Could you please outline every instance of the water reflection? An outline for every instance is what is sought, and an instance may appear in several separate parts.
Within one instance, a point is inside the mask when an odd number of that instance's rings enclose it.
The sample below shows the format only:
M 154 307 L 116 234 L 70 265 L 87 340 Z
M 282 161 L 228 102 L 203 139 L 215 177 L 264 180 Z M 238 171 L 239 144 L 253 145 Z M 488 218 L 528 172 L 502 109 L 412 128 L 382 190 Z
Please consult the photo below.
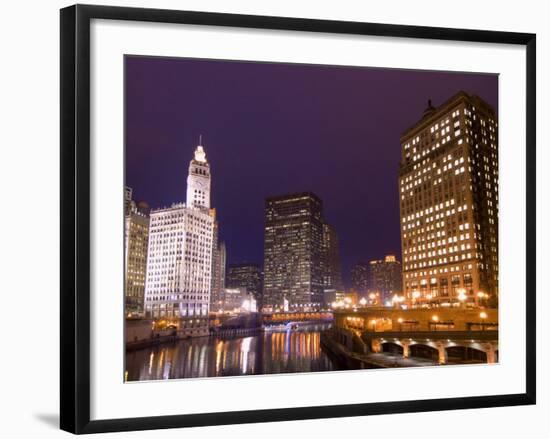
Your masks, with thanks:
M 327 328 L 322 325 L 310 325 L 293 331 L 261 332 L 256 335 L 238 338 L 227 338 L 201 337 L 134 351 L 126 353 L 126 369 L 125 376 L 127 381 L 206 377 L 297 372 L 310 372 L 334 370 L 334 365 L 320 347 L 320 331 Z

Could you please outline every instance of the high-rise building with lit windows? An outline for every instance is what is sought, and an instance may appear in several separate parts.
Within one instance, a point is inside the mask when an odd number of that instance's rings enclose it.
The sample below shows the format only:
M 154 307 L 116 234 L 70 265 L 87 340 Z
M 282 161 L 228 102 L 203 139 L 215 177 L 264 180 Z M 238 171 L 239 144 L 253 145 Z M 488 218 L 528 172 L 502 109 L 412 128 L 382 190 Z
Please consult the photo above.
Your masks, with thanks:
M 203 146 L 199 145 L 195 150 L 194 157 L 190 162 L 187 183 L 187 203 L 174 203 L 171 207 L 151 210 L 145 293 L 145 316 L 151 318 L 179 318 L 208 316 L 212 279 L 215 212 L 210 207 L 210 169 Z
M 267 198 L 265 205 L 264 270 L 264 284 L 263 307 L 272 309 L 305 310 L 320 309 L 323 305 L 323 257 L 322 253 L 323 227 L 322 202 L 314 193 L 306 192 Z
M 324 222 L 323 227 L 322 254 L 323 258 L 323 286 L 325 290 L 343 291 L 343 286 L 339 247 L 339 239 L 334 227 Z
M 401 264 L 394 255 L 388 255 L 382 260 L 372 260 L 369 262 L 368 279 L 368 289 L 370 293 L 378 294 L 380 303 L 385 305 L 390 304 L 394 296 L 398 296 L 402 294 L 402 271 Z
M 211 289 L 210 298 L 210 310 L 216 311 L 222 299 L 224 288 L 225 290 L 226 266 L 226 247 L 224 242 L 219 239 L 219 225 L 218 220 L 214 222 L 212 265 Z
M 133 204 L 134 206 L 133 195 L 133 190 L 131 187 L 125 186 L 124 191 L 124 216 L 128 216 L 132 210 Z
M 368 282 L 369 264 L 366 262 L 359 262 L 351 269 L 351 279 L 352 289 L 362 296 L 366 295 L 368 291 Z
M 399 185 L 403 278 L 403 285 L 406 301 L 413 306 L 433 306 L 488 305 L 495 304 L 498 298 L 498 124 L 494 109 L 480 98 L 461 91 L 435 109 L 429 100 L 425 113 L 416 124 L 404 132 L 401 138 L 402 154 L 399 176 Z
M 263 276 L 262 270 L 259 264 L 249 263 L 235 263 L 229 265 L 227 273 L 226 282 L 228 288 L 244 288 L 256 301 L 259 306 L 262 302 Z
M 147 206 L 144 202 L 137 204 L 132 199 L 132 192 L 131 188 L 126 187 L 125 192 L 126 196 L 125 201 L 125 283 L 125 314 L 128 316 L 139 316 L 143 314 L 148 247 L 149 223 L 149 217 L 147 211 L 141 207 Z

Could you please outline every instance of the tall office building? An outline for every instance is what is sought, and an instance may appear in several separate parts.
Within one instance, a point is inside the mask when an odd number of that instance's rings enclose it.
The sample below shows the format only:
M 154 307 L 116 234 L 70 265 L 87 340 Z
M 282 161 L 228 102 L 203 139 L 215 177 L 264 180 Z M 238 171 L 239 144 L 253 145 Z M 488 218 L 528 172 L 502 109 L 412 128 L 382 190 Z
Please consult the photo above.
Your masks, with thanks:
M 352 289 L 357 292 L 361 296 L 367 295 L 368 290 L 368 282 L 369 264 L 365 262 L 359 262 L 352 268 L 351 273 L 351 277 Z
M 375 293 L 379 293 L 380 300 L 382 304 L 390 304 L 394 295 L 401 295 L 402 291 L 402 271 L 401 264 L 394 255 L 388 255 L 382 260 L 373 260 L 369 262 L 368 283 L 369 292 Z
M 498 133 L 496 116 L 493 109 L 479 97 L 459 92 L 435 109 L 430 102 L 421 119 L 401 136 L 402 154 L 399 177 L 404 292 L 407 300 L 414 306 L 426 305 L 455 306 L 461 304 L 495 303 L 498 296 Z
M 130 214 L 135 203 L 134 204 L 133 197 L 133 190 L 130 186 L 125 186 L 124 191 L 124 215 L 126 216 Z
M 219 224 L 216 220 L 214 223 L 213 242 L 212 251 L 213 249 L 212 260 L 212 272 L 210 302 L 210 310 L 217 311 L 222 301 L 223 292 L 225 288 L 226 268 L 226 247 L 224 242 L 219 240 Z
M 210 208 L 210 170 L 203 147 L 199 145 L 195 150 L 194 157 L 190 162 L 187 183 L 187 204 L 175 203 L 170 207 L 151 211 L 145 295 L 145 313 L 147 317 L 179 318 L 208 315 L 212 277 L 212 263 L 215 214 Z
M 228 268 L 226 282 L 228 288 L 238 289 L 239 288 L 244 288 L 247 292 L 253 296 L 259 306 L 261 306 L 262 290 L 263 286 L 262 277 L 263 277 L 260 265 L 251 263 L 240 263 L 236 264 L 230 264 Z
M 340 257 L 338 236 L 335 230 L 331 225 L 324 223 L 323 226 L 322 254 L 323 258 L 323 284 L 324 290 L 332 290 L 339 291 L 343 290 L 343 283 L 342 278 Z
M 145 287 L 148 246 L 149 224 L 149 217 L 145 211 L 138 209 L 136 204 L 132 199 L 132 192 L 130 188 L 129 195 L 130 199 L 125 199 L 125 305 L 125 313 L 127 316 L 142 315 L 143 311 Z M 143 206 L 147 204 L 143 203 L 139 204 Z
M 263 308 L 298 310 L 320 309 L 323 304 L 323 280 L 322 251 L 323 229 L 322 202 L 315 194 L 307 192 L 266 198 L 265 211 L 264 271 Z

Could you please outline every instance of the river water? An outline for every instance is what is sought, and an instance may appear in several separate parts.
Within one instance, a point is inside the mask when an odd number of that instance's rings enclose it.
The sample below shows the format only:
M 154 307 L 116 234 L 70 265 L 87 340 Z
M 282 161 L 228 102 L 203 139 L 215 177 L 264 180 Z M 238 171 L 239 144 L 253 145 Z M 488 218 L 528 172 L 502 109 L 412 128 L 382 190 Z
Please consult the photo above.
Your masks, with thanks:
M 299 326 L 297 329 L 259 332 L 251 336 L 235 337 L 199 337 L 128 352 L 126 354 L 126 381 L 134 381 L 243 375 L 327 371 L 335 370 L 336 366 L 320 347 L 320 332 L 329 327 L 325 324 Z

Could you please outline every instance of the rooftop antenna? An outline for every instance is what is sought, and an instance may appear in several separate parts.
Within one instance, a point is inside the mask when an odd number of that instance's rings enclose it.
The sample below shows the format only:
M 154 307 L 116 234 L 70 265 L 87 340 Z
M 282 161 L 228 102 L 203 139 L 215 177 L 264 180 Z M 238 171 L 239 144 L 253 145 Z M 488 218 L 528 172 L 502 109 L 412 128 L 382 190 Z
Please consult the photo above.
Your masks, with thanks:
M 199 145 L 202 146 L 202 134 L 200 134 L 199 137 Z

